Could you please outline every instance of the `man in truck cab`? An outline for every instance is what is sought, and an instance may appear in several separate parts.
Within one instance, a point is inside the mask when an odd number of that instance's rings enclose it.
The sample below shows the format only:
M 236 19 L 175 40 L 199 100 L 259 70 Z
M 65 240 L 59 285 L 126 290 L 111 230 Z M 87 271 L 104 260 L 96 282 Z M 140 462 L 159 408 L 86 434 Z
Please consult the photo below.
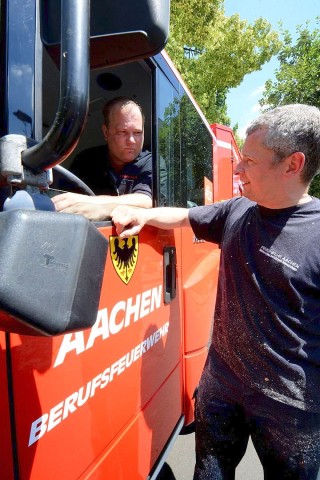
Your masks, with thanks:
M 236 467 L 245 453 L 250 435 L 263 467 L 265 480 L 317 480 L 320 464 L 320 285 L 320 200 L 310 196 L 308 192 L 311 181 L 320 170 L 320 112 L 318 108 L 306 105 L 295 104 L 283 106 L 262 114 L 249 126 L 242 152 L 242 158 L 236 169 L 242 184 L 243 196 L 211 205 L 188 209 L 176 208 L 134 209 L 117 207 L 110 213 L 120 238 L 138 234 L 144 224 L 166 229 L 191 225 L 196 237 L 219 244 L 221 249 L 220 270 L 212 342 L 196 396 L 196 463 L 194 480 L 229 480 L 234 478 Z
M 93 214 L 105 205 L 114 204 L 127 204 L 140 207 L 148 208 L 152 206 L 152 154 L 148 151 L 142 151 L 144 139 L 144 115 L 140 106 L 130 98 L 124 97 L 117 97 L 106 103 L 103 110 L 104 122 L 102 129 L 106 144 L 86 150 L 78 155 L 69 169 L 89 186 L 98 196 L 89 196 L 71 193 L 66 193 L 58 195 L 53 198 L 56 210 L 65 212 L 82 214 L 93 220 L 99 220 Z

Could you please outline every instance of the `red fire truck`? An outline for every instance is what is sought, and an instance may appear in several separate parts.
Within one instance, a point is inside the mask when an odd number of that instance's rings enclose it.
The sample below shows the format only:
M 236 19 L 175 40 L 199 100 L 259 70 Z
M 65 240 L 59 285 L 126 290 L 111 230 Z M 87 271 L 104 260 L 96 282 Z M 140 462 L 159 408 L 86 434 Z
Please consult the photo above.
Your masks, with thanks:
M 169 0 L 90 1 L 86 0 L 7 0 L 0 3 L 1 44 L 0 139 L 0 185 L 1 203 L 0 224 L 0 386 L 0 480 L 52 480 L 99 479 L 124 480 L 155 479 L 176 436 L 193 421 L 193 394 L 205 361 L 212 324 L 219 260 L 219 248 L 195 237 L 188 227 L 165 232 L 148 226 L 137 236 L 124 241 L 118 239 L 111 221 L 92 223 L 78 215 L 60 214 L 50 210 L 50 186 L 58 183 L 66 190 L 92 194 L 89 188 L 68 170 L 71 160 L 82 150 L 104 143 L 101 130 L 103 104 L 114 96 L 123 95 L 137 99 L 145 113 L 145 144 L 153 153 L 153 204 L 190 207 L 219 201 L 240 194 L 233 176 L 233 163 L 238 161 L 239 154 L 231 129 L 220 125 L 209 125 L 163 48 L 168 36 Z M 167 174 L 166 197 L 161 196 L 161 162 L 165 162 Z M 130 254 L 131 262 L 116 262 L 119 250 Z M 6 208 L 9 202 L 14 202 L 15 208 Z

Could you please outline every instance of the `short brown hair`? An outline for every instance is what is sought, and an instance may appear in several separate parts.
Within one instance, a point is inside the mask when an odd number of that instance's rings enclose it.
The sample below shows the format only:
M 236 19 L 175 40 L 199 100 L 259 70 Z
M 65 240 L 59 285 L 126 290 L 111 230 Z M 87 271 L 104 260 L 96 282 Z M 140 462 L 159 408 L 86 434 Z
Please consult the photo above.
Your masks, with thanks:
M 111 113 L 114 108 L 119 106 L 120 107 L 127 105 L 133 105 L 139 108 L 140 111 L 142 116 L 143 122 L 144 124 L 145 118 L 145 117 L 141 106 L 135 101 L 129 97 L 121 96 L 117 97 L 115 97 L 109 101 L 105 104 L 102 112 L 104 117 L 104 122 L 107 127 L 109 126 Z

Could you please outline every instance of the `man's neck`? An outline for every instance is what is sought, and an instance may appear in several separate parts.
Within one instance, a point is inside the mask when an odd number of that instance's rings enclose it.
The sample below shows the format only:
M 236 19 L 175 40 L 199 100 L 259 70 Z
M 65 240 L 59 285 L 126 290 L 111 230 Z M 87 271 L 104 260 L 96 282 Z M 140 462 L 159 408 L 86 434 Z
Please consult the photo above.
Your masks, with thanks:
M 112 157 L 109 152 L 108 158 L 109 156 L 109 164 L 116 173 L 119 173 L 123 168 L 125 164 L 125 163 L 120 160 L 117 158 Z
M 266 204 L 262 203 L 258 202 L 260 206 L 270 209 L 283 209 L 292 207 L 306 203 L 310 202 L 312 199 L 307 190 L 299 195 L 294 194 L 278 200 L 275 200 L 271 203 Z

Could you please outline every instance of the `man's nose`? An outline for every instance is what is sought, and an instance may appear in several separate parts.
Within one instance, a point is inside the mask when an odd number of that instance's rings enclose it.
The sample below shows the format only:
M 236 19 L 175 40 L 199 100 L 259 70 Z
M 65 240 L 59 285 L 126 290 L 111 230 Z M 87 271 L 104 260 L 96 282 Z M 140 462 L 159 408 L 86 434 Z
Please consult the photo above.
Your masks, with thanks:
M 234 174 L 239 175 L 239 174 L 244 172 L 243 164 L 242 160 L 236 164 L 234 168 Z
M 127 141 L 131 143 L 135 143 L 136 139 L 135 140 L 135 136 L 132 132 L 131 134 L 129 133 L 127 137 Z

